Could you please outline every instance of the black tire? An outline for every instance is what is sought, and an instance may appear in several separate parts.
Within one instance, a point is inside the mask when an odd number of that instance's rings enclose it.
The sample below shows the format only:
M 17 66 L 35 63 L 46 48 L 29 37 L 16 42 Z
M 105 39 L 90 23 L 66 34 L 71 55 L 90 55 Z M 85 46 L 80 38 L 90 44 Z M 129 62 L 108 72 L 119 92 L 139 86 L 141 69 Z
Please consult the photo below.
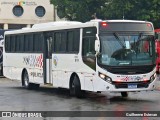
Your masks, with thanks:
M 121 92 L 121 96 L 124 97 L 128 97 L 128 93 L 126 92 Z
M 29 89 L 31 88 L 31 84 L 29 83 L 29 79 L 28 72 L 26 71 L 24 71 L 22 79 L 22 85 L 24 88 Z
M 0 76 L 3 76 L 3 65 L 1 65 Z
M 81 85 L 79 80 L 77 76 L 74 76 L 73 80 L 70 86 L 70 95 L 72 96 L 76 96 L 78 98 L 83 98 L 84 96 L 84 91 L 81 90 Z
M 40 88 L 38 87 L 41 85 L 37 84 L 33 84 L 32 82 L 32 89 L 36 90 Z

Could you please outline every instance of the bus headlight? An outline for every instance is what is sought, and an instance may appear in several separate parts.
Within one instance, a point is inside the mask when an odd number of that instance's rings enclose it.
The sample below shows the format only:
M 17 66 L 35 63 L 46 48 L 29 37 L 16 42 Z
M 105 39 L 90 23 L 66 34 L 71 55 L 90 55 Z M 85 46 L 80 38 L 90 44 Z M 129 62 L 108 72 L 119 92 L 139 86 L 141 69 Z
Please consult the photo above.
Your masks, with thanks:
M 108 76 L 104 74 L 99 72 L 99 77 L 109 83 L 112 83 L 112 79 Z
M 150 78 L 150 82 L 153 82 L 154 81 L 156 77 L 156 73 L 154 73 Z

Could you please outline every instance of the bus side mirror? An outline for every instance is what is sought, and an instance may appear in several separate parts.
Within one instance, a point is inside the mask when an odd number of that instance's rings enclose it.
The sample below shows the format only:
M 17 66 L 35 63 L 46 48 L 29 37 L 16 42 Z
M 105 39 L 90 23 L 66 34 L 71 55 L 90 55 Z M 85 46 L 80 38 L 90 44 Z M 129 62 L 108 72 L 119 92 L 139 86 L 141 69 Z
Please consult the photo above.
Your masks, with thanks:
M 95 49 L 96 53 L 99 53 L 100 51 L 100 41 L 99 40 L 95 40 Z

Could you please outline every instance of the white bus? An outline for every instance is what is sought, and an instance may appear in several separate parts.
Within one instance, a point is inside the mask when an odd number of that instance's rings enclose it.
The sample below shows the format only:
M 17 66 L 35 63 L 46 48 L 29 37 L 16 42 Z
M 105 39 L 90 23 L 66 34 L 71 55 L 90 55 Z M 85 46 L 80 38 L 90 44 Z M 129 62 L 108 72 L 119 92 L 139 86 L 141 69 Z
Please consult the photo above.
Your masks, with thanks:
M 3 76 L 3 53 L 4 39 L 4 32 L 9 30 L 0 29 L 0 76 Z
M 70 90 L 70 93 L 78 97 L 82 97 L 85 91 L 101 92 L 105 91 L 120 92 L 122 96 L 127 97 L 129 92 L 148 90 L 152 90 L 155 88 L 156 76 L 156 66 L 155 61 L 156 57 L 155 52 L 154 28 L 151 22 L 127 20 L 94 20 L 85 23 L 68 21 L 64 22 L 58 22 L 38 24 L 35 25 L 31 28 L 5 32 L 4 59 L 3 70 L 4 68 L 4 76 L 10 79 L 20 80 L 25 88 L 36 88 L 40 85 L 47 85 L 59 88 L 66 88 Z

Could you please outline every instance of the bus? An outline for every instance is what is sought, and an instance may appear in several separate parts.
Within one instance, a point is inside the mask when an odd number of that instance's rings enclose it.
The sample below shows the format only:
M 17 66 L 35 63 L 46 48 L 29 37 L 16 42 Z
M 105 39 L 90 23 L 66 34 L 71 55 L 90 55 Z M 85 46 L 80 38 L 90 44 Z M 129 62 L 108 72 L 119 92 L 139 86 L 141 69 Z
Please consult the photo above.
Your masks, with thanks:
M 1 29 L 0 30 L 0 76 L 3 76 L 3 52 L 4 38 L 4 34 L 5 30 Z
M 157 56 L 156 63 L 156 73 L 159 74 L 160 68 L 160 29 L 155 29 L 155 40 L 156 38 L 155 42 L 156 52 Z
M 100 93 L 103 92 L 119 92 L 122 97 L 127 97 L 129 92 L 144 91 L 153 90 L 155 87 L 157 77 L 156 76 L 156 60 L 154 32 L 154 28 L 152 22 L 129 20 L 100 20 L 96 19 L 85 23 L 74 21 L 66 21 L 46 23 L 36 24 L 31 28 L 5 32 L 4 49 L 4 65 L 3 63 L 4 76 L 10 79 L 21 81 L 23 87 L 29 89 L 33 89 L 37 88 L 41 85 L 50 86 L 56 88 L 64 88 L 69 89 L 71 95 L 78 97 L 84 97 L 85 92 L 88 91 Z

